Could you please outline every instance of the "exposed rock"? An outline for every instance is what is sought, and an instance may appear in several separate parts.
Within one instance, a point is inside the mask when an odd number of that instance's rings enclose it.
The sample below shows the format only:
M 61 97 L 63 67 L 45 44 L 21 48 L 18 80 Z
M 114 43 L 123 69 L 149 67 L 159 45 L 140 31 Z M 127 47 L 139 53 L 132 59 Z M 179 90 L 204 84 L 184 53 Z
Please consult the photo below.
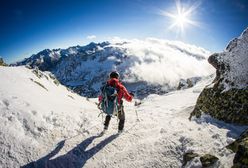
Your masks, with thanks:
M 0 65 L 2 65 L 4 63 L 2 58 L 0 58 Z
M 43 78 L 43 77 L 47 79 L 48 81 L 49 77 L 53 80 L 54 84 L 58 85 L 56 86 L 60 85 L 60 83 L 57 79 L 52 73 L 48 72 L 45 73 L 41 71 L 36 67 L 37 68 L 32 69 L 32 72 L 39 78 Z M 27 67 L 28 66 L 24 66 L 27 68 L 31 68 L 29 66 Z
M 193 87 L 197 82 L 201 80 L 201 77 L 192 77 L 194 78 L 189 78 L 185 80 L 183 79 L 180 80 L 178 85 L 177 90 L 185 89 Z
M 227 148 L 231 149 L 234 152 L 236 152 L 236 154 L 233 161 L 233 168 L 247 168 L 248 166 L 248 128 L 247 130 L 243 132 L 237 140 L 227 146 Z
M 199 157 L 200 156 L 196 153 L 190 152 L 188 152 L 184 154 L 183 157 L 183 165 L 184 167 L 187 163 L 188 162 L 195 158 L 195 157 Z
M 191 114 L 190 118 L 193 116 L 200 117 L 202 113 L 210 114 L 211 116 L 220 120 L 222 120 L 229 123 L 237 123 L 243 125 L 247 125 L 248 123 L 248 90 L 247 88 L 241 89 L 236 89 L 234 88 L 224 92 L 221 92 L 221 90 L 215 87 L 211 88 L 206 88 L 203 90 L 198 98 L 195 108 Z
M 201 160 L 202 166 L 204 168 L 215 168 L 219 166 L 219 159 L 215 156 L 209 154 L 205 154 L 205 155 L 200 157 L 200 162 Z
M 246 140 L 241 143 L 238 148 L 238 150 L 234 158 L 233 163 L 233 167 L 236 168 L 248 168 L 248 140 L 246 137 Z
M 193 116 L 200 117 L 203 112 L 210 115 L 213 117 L 226 122 L 239 124 L 244 125 L 248 125 L 248 46 L 248 27 L 242 34 L 239 38 L 236 38 L 229 43 L 225 51 L 221 53 L 211 55 L 208 60 L 210 64 L 216 68 L 216 77 L 212 85 L 205 88 L 200 95 L 197 101 L 195 108 L 191 114 L 190 118 Z
M 248 129 L 246 130 L 240 135 L 238 139 L 237 139 L 233 142 L 227 146 L 227 148 L 232 150 L 232 151 L 236 153 L 238 151 L 238 147 L 239 145 L 243 140 L 248 138 Z
M 0 58 L 0 66 L 7 66 L 7 65 L 1 57 Z
M 186 167 L 191 163 L 189 162 L 195 161 L 199 162 L 203 168 L 215 168 L 219 167 L 220 163 L 218 158 L 215 156 L 208 154 L 204 154 L 206 155 L 201 156 L 199 154 L 191 152 L 188 152 L 184 154 L 183 159 L 183 165 L 181 166 Z M 198 159 L 194 159 L 196 158 L 198 157 Z M 200 160 L 199 158 L 200 157 Z

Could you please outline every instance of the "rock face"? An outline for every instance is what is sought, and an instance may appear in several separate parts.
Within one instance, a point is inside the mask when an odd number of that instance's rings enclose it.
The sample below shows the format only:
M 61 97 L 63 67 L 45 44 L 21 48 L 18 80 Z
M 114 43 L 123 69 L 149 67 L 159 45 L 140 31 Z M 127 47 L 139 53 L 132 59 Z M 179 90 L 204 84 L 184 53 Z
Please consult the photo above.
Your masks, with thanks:
M 248 27 L 241 35 L 239 38 L 236 38 L 229 43 L 224 52 L 220 53 L 216 53 L 210 56 L 208 60 L 210 64 L 216 68 L 216 77 L 214 80 L 212 85 L 205 88 L 200 95 L 197 101 L 195 108 L 191 114 L 190 118 L 193 116 L 200 117 L 202 113 L 206 113 L 217 119 L 222 120 L 226 122 L 239 124 L 244 125 L 248 125 L 248 46 Z
M 202 166 L 204 168 L 210 168 L 219 167 L 219 163 L 218 161 L 219 159 L 215 156 L 208 154 L 203 155 L 205 156 L 200 157 L 200 162 L 201 160 Z
M 236 154 L 233 161 L 233 166 L 234 168 L 243 167 L 248 167 L 248 128 L 246 131 L 242 133 L 240 137 L 235 141 L 226 147 L 232 150 L 234 152 L 236 152 Z

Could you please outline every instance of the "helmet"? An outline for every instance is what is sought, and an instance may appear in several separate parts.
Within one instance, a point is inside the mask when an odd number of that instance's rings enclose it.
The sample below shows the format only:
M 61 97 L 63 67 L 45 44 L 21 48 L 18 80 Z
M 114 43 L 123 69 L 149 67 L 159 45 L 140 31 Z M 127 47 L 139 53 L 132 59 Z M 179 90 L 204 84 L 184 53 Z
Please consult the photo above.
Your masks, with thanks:
M 110 78 L 114 78 L 118 79 L 120 75 L 119 74 L 117 71 L 112 71 L 114 72 L 111 72 L 109 76 Z

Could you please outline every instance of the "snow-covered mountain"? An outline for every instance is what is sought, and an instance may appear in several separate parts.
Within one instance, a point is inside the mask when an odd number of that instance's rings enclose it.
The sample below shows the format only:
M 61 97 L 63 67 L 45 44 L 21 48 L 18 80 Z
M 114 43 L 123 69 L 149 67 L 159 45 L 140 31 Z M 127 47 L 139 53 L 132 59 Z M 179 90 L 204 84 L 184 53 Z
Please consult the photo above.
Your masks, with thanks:
M 178 87 L 179 81 L 194 77 L 200 77 L 209 75 L 213 72 L 213 68 L 208 64 L 206 60 L 210 53 L 202 48 L 175 41 L 170 41 L 152 38 L 148 38 L 144 40 L 127 40 L 116 43 L 116 42 L 91 43 L 85 46 L 77 46 L 66 49 L 46 50 L 40 52 L 16 64 L 17 65 L 29 65 L 33 67 L 37 66 L 40 70 L 47 71 L 51 71 L 61 83 L 69 87 L 81 95 L 89 97 L 95 96 L 98 94 L 99 88 L 108 77 L 109 72 L 113 70 L 120 71 L 122 82 L 126 85 L 129 90 L 135 90 L 138 96 L 143 97 L 152 93 L 163 94 Z
M 97 44 L 95 43 L 89 43 L 91 44 L 81 47 L 83 46 L 78 46 L 70 47 L 66 49 L 55 49 L 49 50 L 51 49 L 46 49 L 36 54 L 34 54 L 30 57 L 11 65 L 28 65 L 34 68 L 34 67 L 38 67 L 40 70 L 45 71 L 50 71 L 54 69 L 58 63 L 60 61 L 64 59 L 65 57 L 70 56 L 81 55 L 85 55 L 89 54 L 97 48 Z M 108 42 L 104 42 L 99 44 L 98 45 L 102 47 L 109 44 Z
M 126 119 L 125 130 L 123 134 L 117 135 L 117 124 L 114 117 L 111 121 L 110 127 L 107 133 L 102 136 L 97 136 L 103 127 L 101 117 L 97 117 L 99 112 L 95 104 L 96 99 L 86 99 L 72 92 L 56 81 L 51 73 L 28 69 L 24 67 L 0 67 L 0 152 L 0 167 L 7 168 L 19 167 L 26 168 L 42 167 L 55 168 L 77 168 L 82 167 L 89 168 L 96 167 L 100 168 L 107 167 L 128 167 L 132 168 L 141 167 L 181 167 L 184 162 L 184 167 L 200 167 L 205 164 L 213 164 L 215 168 L 219 165 L 225 167 L 231 167 L 234 153 L 224 147 L 232 142 L 244 129 L 244 127 L 235 126 L 215 120 L 208 116 L 202 116 L 202 118 L 190 121 L 188 117 L 193 108 L 196 100 L 204 86 L 210 83 L 213 79 L 207 78 L 199 82 L 193 87 L 189 89 L 171 92 L 162 96 L 156 95 L 150 95 L 141 102 L 138 106 L 134 106 L 134 102 L 130 103 L 125 103 Z M 210 156 L 205 154 L 215 155 L 218 159 L 210 160 L 203 156 Z M 187 159 L 191 151 L 198 154 L 195 158 Z

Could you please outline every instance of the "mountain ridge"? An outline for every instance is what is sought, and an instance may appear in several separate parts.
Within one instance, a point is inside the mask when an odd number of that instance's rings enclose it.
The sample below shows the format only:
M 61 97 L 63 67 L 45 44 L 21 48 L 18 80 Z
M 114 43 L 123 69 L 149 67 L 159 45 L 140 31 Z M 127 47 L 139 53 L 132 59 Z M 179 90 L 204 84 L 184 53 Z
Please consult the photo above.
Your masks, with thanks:
M 126 85 L 128 89 L 137 91 L 137 95 L 142 98 L 147 96 L 150 93 L 163 94 L 176 89 L 181 79 L 186 80 L 193 77 L 198 77 L 210 75 L 212 73 L 211 69 L 206 60 L 210 52 L 202 48 L 176 41 L 171 41 L 152 38 L 148 38 L 145 40 L 135 40 L 123 41 L 115 43 L 111 43 L 106 41 L 101 43 L 96 43 L 92 42 L 85 46 L 75 46 L 64 49 L 46 49 L 22 61 L 15 64 L 16 66 L 23 65 L 27 65 L 33 68 L 38 67 L 40 70 L 52 72 L 57 77 L 60 82 L 83 96 L 94 97 L 98 94 L 99 89 L 102 82 L 107 80 L 109 72 L 115 70 L 120 71 L 122 82 Z

